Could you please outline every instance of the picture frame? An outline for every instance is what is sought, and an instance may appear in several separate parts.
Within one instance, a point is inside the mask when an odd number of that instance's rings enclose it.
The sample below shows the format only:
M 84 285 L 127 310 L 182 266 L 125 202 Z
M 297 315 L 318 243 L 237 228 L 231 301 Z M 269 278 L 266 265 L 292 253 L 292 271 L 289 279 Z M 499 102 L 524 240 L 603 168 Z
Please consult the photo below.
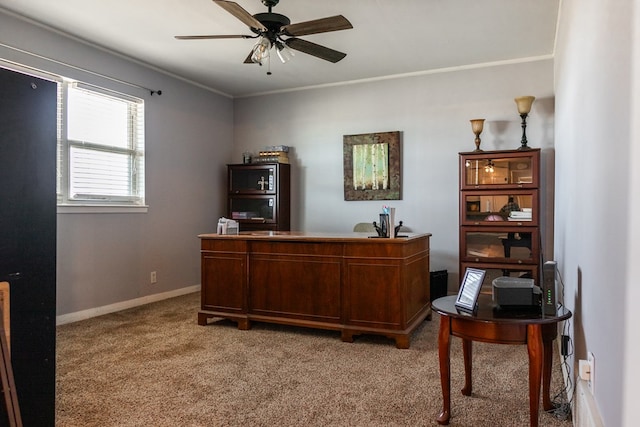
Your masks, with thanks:
M 481 289 L 486 272 L 487 271 L 473 268 L 466 268 L 466 270 L 456 299 L 455 306 L 459 309 L 466 312 L 475 312 L 477 304 L 477 300 Z
M 392 131 L 390 132 L 372 133 L 343 136 L 344 201 L 370 200 L 401 200 L 401 168 L 400 131 Z

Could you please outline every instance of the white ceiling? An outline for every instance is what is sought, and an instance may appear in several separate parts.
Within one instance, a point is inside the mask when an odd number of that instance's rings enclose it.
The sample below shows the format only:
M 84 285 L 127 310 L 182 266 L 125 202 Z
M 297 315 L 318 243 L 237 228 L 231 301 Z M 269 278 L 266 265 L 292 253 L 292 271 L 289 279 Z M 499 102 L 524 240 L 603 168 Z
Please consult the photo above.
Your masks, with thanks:
M 298 52 L 290 62 L 282 64 L 274 54 L 271 63 L 272 76 L 266 75 L 267 67 L 243 63 L 255 41 L 243 39 L 203 40 L 175 40 L 174 35 L 223 34 L 252 34 L 243 23 L 209 0 L 56 0 L 0 0 L 0 7 L 92 43 L 146 63 L 180 77 L 234 97 L 297 88 L 484 64 L 503 61 L 514 61 L 553 56 L 559 0 L 282 0 L 272 11 L 287 16 L 295 23 L 341 14 L 352 22 L 353 29 L 300 37 L 348 54 L 347 58 L 335 64 Z M 251 14 L 266 12 L 267 8 L 258 0 L 235 0 Z

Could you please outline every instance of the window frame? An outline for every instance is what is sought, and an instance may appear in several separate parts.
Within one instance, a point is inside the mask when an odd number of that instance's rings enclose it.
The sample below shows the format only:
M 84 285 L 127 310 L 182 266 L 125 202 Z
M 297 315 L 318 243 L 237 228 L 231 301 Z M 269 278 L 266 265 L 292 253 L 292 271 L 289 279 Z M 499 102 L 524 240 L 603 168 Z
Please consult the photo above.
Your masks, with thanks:
M 73 80 L 63 78 L 58 85 L 58 127 L 57 144 L 58 148 L 57 169 L 57 200 L 59 213 L 118 212 L 147 212 L 147 206 L 145 200 L 145 131 L 144 100 L 139 98 Z M 127 103 L 127 134 L 128 142 L 127 147 L 115 147 L 92 142 L 73 140 L 68 138 L 68 117 L 69 95 L 70 90 L 85 90 L 94 95 L 110 98 Z M 126 196 L 82 194 L 75 196 L 70 194 L 71 188 L 71 152 L 73 147 L 98 151 L 127 155 L 131 172 L 128 177 L 128 184 L 130 188 L 130 194 Z

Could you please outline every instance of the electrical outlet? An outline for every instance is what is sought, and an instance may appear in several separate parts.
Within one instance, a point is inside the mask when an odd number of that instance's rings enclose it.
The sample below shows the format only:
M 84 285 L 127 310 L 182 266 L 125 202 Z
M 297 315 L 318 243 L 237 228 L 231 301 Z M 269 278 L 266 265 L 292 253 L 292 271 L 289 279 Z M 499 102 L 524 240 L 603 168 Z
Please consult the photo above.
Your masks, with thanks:
M 590 391 L 593 396 L 594 393 L 595 387 L 595 357 L 592 352 L 588 352 L 588 356 L 587 360 L 589 365 L 590 372 L 589 377 L 589 379 L 587 383 Z
M 152 271 L 150 274 L 150 283 L 153 284 L 157 283 L 157 275 L 156 271 Z

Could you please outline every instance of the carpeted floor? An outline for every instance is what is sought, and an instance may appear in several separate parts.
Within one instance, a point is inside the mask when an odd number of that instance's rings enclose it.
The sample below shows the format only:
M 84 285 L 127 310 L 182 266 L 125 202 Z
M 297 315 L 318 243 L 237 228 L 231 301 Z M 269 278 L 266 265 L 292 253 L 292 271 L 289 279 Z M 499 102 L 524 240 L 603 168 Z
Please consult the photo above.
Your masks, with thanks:
M 224 320 L 198 327 L 199 292 L 129 310 L 57 327 L 57 394 L 56 425 L 60 427 L 157 426 L 434 426 L 442 404 L 438 365 L 437 338 L 439 318 L 424 322 L 412 337 L 410 350 L 397 350 L 393 341 L 383 337 L 359 336 L 354 343 L 343 343 L 338 332 L 254 323 L 250 331 L 239 331 L 234 323 Z M 474 389 L 471 397 L 460 394 L 463 383 L 461 341 L 454 338 L 452 344 L 452 426 L 529 426 L 528 381 L 527 347 L 474 343 Z M 571 427 L 571 421 L 562 421 L 550 414 L 540 412 L 540 426 Z M 562 383 L 559 360 L 555 357 L 551 391 L 559 393 Z

